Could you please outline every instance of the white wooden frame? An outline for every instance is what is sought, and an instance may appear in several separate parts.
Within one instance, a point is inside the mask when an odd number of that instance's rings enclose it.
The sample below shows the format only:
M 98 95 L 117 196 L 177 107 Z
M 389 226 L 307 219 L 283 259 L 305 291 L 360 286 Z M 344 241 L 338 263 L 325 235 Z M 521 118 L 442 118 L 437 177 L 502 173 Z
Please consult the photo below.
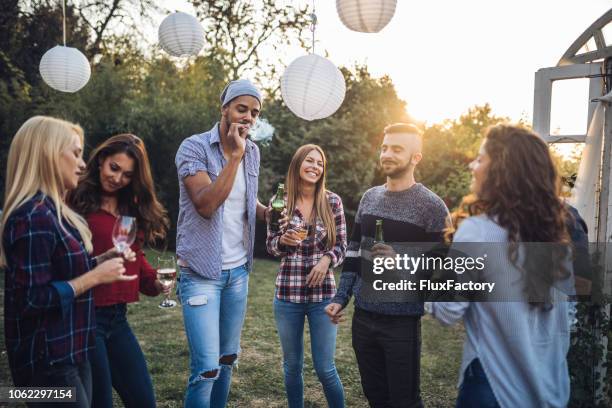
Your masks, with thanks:
M 562 66 L 540 69 L 535 73 L 534 94 L 533 128 L 540 135 L 549 143 L 580 143 L 585 141 L 586 133 L 581 135 L 550 135 L 551 106 L 552 88 L 554 81 L 583 78 L 590 78 L 589 89 L 589 100 L 584 102 L 588 104 L 587 130 L 597 104 L 594 100 L 602 95 L 603 91 L 603 78 L 601 77 L 603 64 L 600 62 Z

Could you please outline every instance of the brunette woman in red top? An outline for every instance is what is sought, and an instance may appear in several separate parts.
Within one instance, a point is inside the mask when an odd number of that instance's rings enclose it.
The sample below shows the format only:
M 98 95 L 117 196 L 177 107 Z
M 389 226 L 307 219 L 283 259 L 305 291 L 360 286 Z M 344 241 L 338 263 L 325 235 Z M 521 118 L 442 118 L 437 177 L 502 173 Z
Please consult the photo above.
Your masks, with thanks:
M 136 262 L 126 263 L 126 275 L 138 275 L 138 279 L 98 286 L 94 291 L 94 300 L 96 308 L 96 348 L 91 361 L 93 385 L 93 407 L 112 407 L 112 387 L 116 390 L 126 407 L 155 407 L 155 398 L 152 383 L 142 351 L 126 319 L 126 304 L 138 300 L 140 292 L 149 296 L 156 296 L 163 292 L 168 293 L 171 288 L 163 286 L 156 278 L 156 270 L 146 261 L 142 247 L 145 242 L 152 243 L 165 237 L 170 223 L 166 211 L 156 198 L 147 152 L 141 139 L 131 134 L 122 134 L 111 137 L 92 152 L 86 170 L 77 187 L 68 198 L 70 206 L 85 217 L 92 233 L 94 256 L 113 247 L 112 232 L 116 218 L 121 214 L 135 217 L 139 231 L 137 241 L 130 247 L 136 254 Z

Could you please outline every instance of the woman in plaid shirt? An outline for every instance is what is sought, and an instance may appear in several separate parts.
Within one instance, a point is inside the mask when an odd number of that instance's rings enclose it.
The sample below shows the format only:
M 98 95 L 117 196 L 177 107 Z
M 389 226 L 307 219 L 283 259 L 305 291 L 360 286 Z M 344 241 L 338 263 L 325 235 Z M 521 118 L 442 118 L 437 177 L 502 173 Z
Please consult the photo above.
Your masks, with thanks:
M 289 223 L 274 233 L 268 224 L 267 249 L 270 254 L 282 258 L 276 281 L 276 293 L 274 301 L 275 318 L 283 352 L 284 379 L 289 408 L 303 407 L 303 361 L 304 357 L 303 342 L 304 323 L 307 316 L 311 335 L 312 355 L 314 368 L 321 382 L 329 407 L 344 407 L 344 391 L 334 363 L 337 326 L 330 322 L 324 310 L 335 293 L 336 287 L 332 268 L 343 262 L 346 250 L 346 225 L 342 202 L 339 196 L 325 188 L 326 159 L 323 151 L 318 145 L 308 144 L 299 148 L 293 156 L 286 179 L 287 192 L 285 198 Z M 303 241 L 296 230 L 300 227 L 307 229 L 308 233 Z
M 95 322 L 94 324 L 92 288 L 100 284 L 123 280 L 133 280 L 133 276 L 126 276 L 123 260 L 110 251 L 97 258 L 89 257 L 92 249 L 90 232 L 85 221 L 64 203 L 65 193 L 75 188 L 85 165 L 82 159 L 83 131 L 78 125 L 50 117 L 36 116 L 24 122 L 12 141 L 8 156 L 5 199 L 0 230 L 0 267 L 6 267 L 4 315 L 5 337 L 9 364 L 14 385 L 20 387 L 75 387 L 76 402 L 72 406 L 89 407 L 91 403 L 91 374 L 88 360 L 94 346 Z M 126 253 L 127 258 L 133 258 L 134 253 Z

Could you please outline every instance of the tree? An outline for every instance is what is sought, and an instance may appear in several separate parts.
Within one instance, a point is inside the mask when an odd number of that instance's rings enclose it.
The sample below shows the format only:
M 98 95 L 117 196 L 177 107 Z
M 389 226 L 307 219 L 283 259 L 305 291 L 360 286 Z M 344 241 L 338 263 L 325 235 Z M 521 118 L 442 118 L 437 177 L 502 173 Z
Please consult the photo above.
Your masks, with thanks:
M 262 52 L 266 46 L 271 46 L 269 50 L 274 51 L 301 38 L 303 32 L 310 22 L 306 7 L 299 9 L 289 6 L 284 6 L 276 0 L 258 0 L 254 1 L 244 0 L 229 1 L 223 0 L 191 0 L 205 27 L 206 42 L 211 45 L 207 50 L 207 54 L 219 61 L 219 63 L 228 68 L 233 79 L 239 78 L 245 71 L 258 71 L 268 78 L 273 77 L 276 69 L 275 63 L 268 63 L 262 66 Z M 267 54 L 265 60 L 271 60 Z
M 92 36 L 92 41 L 87 53 L 93 57 L 101 54 L 103 49 L 109 45 L 108 40 L 116 31 L 119 27 L 123 28 L 128 27 L 128 32 L 122 32 L 121 34 L 139 33 L 138 28 L 143 22 L 148 23 L 152 22 L 152 17 L 155 13 L 164 11 L 160 5 L 158 0 L 109 0 L 105 1 L 95 0 L 76 0 L 75 5 L 76 9 L 80 17 L 87 27 L 91 30 Z
M 436 124 L 424 130 L 423 159 L 416 169 L 415 178 L 440 196 L 451 210 L 460 203 L 462 197 L 468 193 L 471 177 L 468 165 L 476 156 L 485 131 L 489 126 L 508 121 L 508 118 L 495 116 L 489 104 L 472 107 L 457 120 L 447 120 L 440 124 Z

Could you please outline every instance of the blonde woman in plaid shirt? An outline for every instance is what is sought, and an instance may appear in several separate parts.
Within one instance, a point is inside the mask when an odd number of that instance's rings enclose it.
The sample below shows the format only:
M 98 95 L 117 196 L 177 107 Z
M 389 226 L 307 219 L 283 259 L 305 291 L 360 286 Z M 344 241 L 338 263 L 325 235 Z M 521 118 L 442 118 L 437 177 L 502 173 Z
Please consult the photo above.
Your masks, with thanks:
M 339 196 L 325 188 L 326 160 L 323 150 L 318 145 L 308 144 L 299 148 L 293 156 L 286 179 L 286 200 L 287 218 L 280 231 L 274 233 L 268 225 L 267 248 L 269 253 L 282 259 L 276 281 L 276 293 L 274 301 L 274 313 L 283 353 L 284 379 L 289 408 L 303 407 L 303 364 L 304 356 L 303 343 L 304 323 L 307 316 L 311 337 L 311 349 L 314 368 L 322 385 L 329 407 L 344 407 L 344 391 L 334 363 L 337 326 L 330 321 L 324 310 L 336 292 L 333 268 L 343 261 L 346 250 L 346 225 L 342 202 Z M 302 240 L 296 231 L 298 226 L 308 229 L 307 237 Z

